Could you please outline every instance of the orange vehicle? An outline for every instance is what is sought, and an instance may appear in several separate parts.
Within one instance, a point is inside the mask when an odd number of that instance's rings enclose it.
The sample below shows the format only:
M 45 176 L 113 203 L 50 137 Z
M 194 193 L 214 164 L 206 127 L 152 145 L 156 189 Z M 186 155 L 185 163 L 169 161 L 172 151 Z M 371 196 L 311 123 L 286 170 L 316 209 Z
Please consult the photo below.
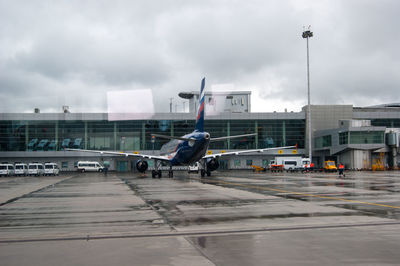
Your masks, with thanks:
M 324 168 L 325 172 L 336 172 L 337 170 L 337 168 L 334 161 L 332 161 L 328 160 L 324 162 Z
M 270 167 L 270 171 L 273 172 L 283 172 L 284 168 L 284 165 L 283 164 L 277 165 L 279 164 L 271 164 Z
M 250 165 L 253 169 L 253 171 L 257 172 L 261 172 L 261 171 L 265 172 L 266 170 L 266 168 L 260 166 L 254 165 Z

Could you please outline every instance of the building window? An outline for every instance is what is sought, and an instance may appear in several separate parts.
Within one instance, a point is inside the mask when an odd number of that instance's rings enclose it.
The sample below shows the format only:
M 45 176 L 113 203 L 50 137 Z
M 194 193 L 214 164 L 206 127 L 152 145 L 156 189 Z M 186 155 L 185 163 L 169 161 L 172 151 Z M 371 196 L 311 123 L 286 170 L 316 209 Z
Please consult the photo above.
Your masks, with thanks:
M 331 135 L 327 135 L 325 136 L 319 137 L 315 139 L 315 148 L 319 148 L 328 147 L 332 146 Z
M 328 136 L 324 136 L 323 139 L 323 144 L 322 142 L 323 147 L 328 147 L 332 146 L 331 135 L 326 135 Z
M 246 166 L 251 166 L 253 164 L 252 160 L 246 160 Z
M 349 144 L 348 143 L 348 133 L 350 132 L 341 132 L 343 133 L 339 133 L 339 145 Z
M 69 166 L 68 161 L 63 161 L 61 164 L 63 169 L 64 169 L 68 168 L 68 164 Z
M 234 160 L 234 166 L 236 167 L 240 167 L 241 165 L 241 161 L 237 159 L 238 160 Z
M 383 144 L 384 142 L 384 132 L 382 131 L 351 131 L 350 134 L 350 143 L 353 144 Z

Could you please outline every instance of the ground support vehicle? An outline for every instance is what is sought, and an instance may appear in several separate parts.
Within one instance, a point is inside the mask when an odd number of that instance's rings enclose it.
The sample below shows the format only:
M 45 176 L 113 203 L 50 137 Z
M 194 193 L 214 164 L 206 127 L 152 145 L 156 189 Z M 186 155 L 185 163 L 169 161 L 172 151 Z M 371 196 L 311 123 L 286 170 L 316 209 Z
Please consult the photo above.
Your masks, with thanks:
M 58 164 L 54 163 L 45 163 L 44 168 L 44 175 L 55 175 L 53 176 L 59 175 L 60 170 L 59 169 Z
M 15 166 L 15 175 L 18 176 L 26 176 L 28 173 L 28 165 L 24 163 L 16 163 Z
M 270 167 L 270 171 L 273 172 L 283 172 L 284 168 L 284 165 L 271 164 Z
M 250 165 L 253 169 L 254 172 L 265 172 L 266 170 L 266 168 L 260 166 L 254 165 Z
M 13 176 L 15 172 L 14 169 L 15 171 L 13 164 L 3 163 L 4 164 L 0 164 L 0 176 Z
M 279 156 L 281 157 L 275 157 L 275 160 L 272 160 L 269 167 L 272 172 L 272 165 L 279 166 L 277 165 L 282 166 L 282 170 L 286 170 L 288 172 L 304 171 L 306 165 L 310 165 L 310 161 L 309 158 L 303 158 L 299 156 L 291 156 L 285 157 Z M 274 167 L 278 169 L 273 169 L 276 170 L 280 170 L 279 167 Z
M 194 173 L 192 172 L 196 173 L 199 173 L 199 164 L 197 161 L 195 164 L 191 165 L 189 165 L 188 169 L 188 173 Z
M 80 172 L 103 172 L 104 170 L 104 165 L 103 167 L 100 163 L 93 161 L 79 161 L 77 164 L 77 170 Z
M 337 172 L 337 168 L 334 161 L 333 161 L 328 160 L 324 162 L 324 171 L 327 172 Z
M 44 175 L 44 168 L 43 164 L 39 163 L 30 163 L 28 166 L 28 175 L 31 176 L 39 176 Z

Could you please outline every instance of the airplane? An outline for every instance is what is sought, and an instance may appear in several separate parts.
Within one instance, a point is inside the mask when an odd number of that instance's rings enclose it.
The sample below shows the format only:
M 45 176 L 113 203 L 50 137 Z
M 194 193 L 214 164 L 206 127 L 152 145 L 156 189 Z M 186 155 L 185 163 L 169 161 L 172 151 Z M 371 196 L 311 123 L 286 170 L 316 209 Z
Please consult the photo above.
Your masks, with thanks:
M 205 87 L 205 78 L 203 78 L 201 84 L 199 102 L 196 119 L 195 128 L 193 132 L 180 137 L 162 135 L 158 134 L 151 134 L 152 136 L 160 138 L 169 139 L 170 141 L 162 146 L 160 151 L 160 155 L 151 155 L 136 153 L 112 151 L 87 150 L 81 149 L 74 149 L 66 148 L 67 151 L 76 151 L 125 156 L 131 156 L 139 158 L 136 163 L 136 168 L 140 173 L 144 173 L 148 168 L 148 162 L 144 159 L 154 160 L 154 170 L 152 170 L 152 178 L 162 178 L 161 166 L 163 161 L 169 165 L 168 177 L 173 178 L 172 166 L 191 165 L 199 161 L 201 170 L 200 171 L 201 177 L 207 176 L 211 176 L 211 172 L 219 168 L 218 158 L 223 156 L 236 155 L 246 153 L 263 152 L 269 150 L 297 148 L 297 145 L 292 146 L 245 150 L 229 152 L 224 152 L 213 154 L 207 154 L 208 149 L 210 142 L 223 141 L 228 139 L 252 136 L 256 135 L 256 133 L 238 135 L 212 138 L 210 133 L 204 131 Z

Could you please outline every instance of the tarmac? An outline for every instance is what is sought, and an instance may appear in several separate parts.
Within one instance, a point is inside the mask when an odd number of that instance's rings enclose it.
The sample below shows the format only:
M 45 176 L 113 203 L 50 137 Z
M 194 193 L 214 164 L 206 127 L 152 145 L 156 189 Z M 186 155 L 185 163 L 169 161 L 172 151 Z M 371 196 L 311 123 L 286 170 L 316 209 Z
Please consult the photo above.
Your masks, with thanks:
M 346 177 L 339 177 L 337 173 L 254 173 L 250 171 L 217 171 L 210 177 L 201 179 L 199 175 L 176 171 L 174 178 L 153 179 L 150 172 L 146 176 L 130 173 L 110 173 L 106 176 L 98 173 L 70 173 L 55 177 L 0 177 L 0 265 L 222 265 L 400 265 L 400 171 L 370 172 L 346 172 Z

